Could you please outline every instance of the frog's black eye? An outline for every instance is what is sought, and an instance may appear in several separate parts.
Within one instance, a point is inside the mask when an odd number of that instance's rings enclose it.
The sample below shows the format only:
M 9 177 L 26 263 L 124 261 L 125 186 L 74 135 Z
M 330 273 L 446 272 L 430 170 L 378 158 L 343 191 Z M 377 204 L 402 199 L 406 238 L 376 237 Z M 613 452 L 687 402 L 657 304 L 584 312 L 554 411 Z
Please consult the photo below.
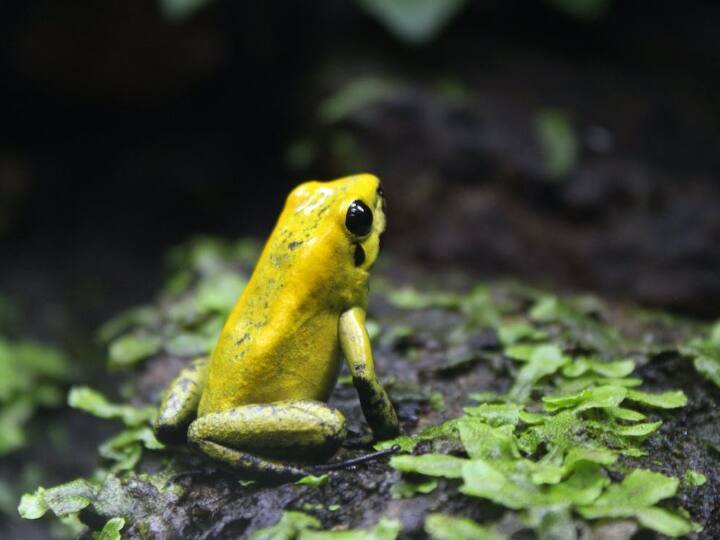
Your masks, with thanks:
M 371 209 L 361 200 L 354 200 L 349 207 L 346 216 L 345 224 L 348 231 L 357 236 L 365 236 L 372 230 L 373 216 Z

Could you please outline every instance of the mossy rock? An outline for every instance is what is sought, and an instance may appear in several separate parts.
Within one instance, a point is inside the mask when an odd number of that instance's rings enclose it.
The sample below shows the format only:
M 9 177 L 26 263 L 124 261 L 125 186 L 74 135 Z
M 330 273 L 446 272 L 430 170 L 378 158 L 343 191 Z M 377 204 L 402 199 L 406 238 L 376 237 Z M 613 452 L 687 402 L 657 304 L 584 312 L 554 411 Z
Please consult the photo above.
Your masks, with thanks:
M 449 281 L 386 257 L 375 272 L 369 312 L 377 369 L 397 408 L 405 436 L 377 448 L 400 444 L 400 455 L 336 471 L 299 483 L 255 483 L 181 447 L 163 448 L 148 429 L 149 407 L 156 406 L 166 384 L 187 362 L 210 349 L 224 319 L 248 276 L 257 252 L 256 244 L 201 240 L 173 254 L 174 273 L 154 303 L 123 314 L 103 327 L 101 335 L 109 345 L 111 367 L 127 371 L 131 385 L 127 404 L 114 404 L 86 389 L 75 389 L 70 404 L 99 416 L 123 420 L 126 429 L 100 447 L 101 465 L 92 478 L 26 495 L 20 507 L 25 517 L 38 518 L 49 510 L 73 522 L 78 531 L 103 530 L 129 538 L 451 538 L 576 538 L 583 534 L 626 539 L 644 528 L 648 537 L 664 534 L 714 538 L 720 536 L 720 523 L 714 512 L 720 481 L 720 389 L 696 371 L 697 358 L 714 358 L 717 333 L 709 325 L 586 296 L 562 297 L 518 283 L 475 283 L 460 275 Z M 343 376 L 330 401 L 348 417 L 350 440 L 332 460 L 346 460 L 373 450 L 354 389 Z

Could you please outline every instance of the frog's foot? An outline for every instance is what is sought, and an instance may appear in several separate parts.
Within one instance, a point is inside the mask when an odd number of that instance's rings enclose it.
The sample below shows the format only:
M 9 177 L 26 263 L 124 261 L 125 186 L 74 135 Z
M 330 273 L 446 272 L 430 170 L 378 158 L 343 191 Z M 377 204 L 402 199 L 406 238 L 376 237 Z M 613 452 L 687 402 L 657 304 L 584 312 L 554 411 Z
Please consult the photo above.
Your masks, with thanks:
M 341 413 L 321 402 L 306 400 L 286 400 L 272 403 L 241 406 L 226 411 L 206 414 L 193 421 L 188 430 L 188 440 L 210 457 L 233 467 L 262 476 L 301 477 L 309 473 L 304 468 L 285 463 L 275 458 L 298 460 L 328 456 L 335 452 L 346 436 L 345 420 Z
M 168 444 L 183 444 L 185 440 L 188 426 L 195 418 L 198 405 L 207 376 L 208 358 L 200 358 L 193 361 L 191 365 L 181 371 L 177 377 L 171 382 L 164 394 L 160 405 L 158 417 L 154 426 L 156 437 L 162 442 Z

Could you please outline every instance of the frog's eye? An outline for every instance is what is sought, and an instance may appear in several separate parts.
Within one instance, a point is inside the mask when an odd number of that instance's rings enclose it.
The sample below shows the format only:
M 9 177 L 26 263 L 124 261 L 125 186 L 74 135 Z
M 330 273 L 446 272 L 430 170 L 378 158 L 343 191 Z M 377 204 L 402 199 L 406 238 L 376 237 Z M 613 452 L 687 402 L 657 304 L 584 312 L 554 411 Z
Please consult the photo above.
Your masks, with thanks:
M 345 224 L 348 231 L 357 236 L 365 236 L 372 230 L 373 216 L 371 209 L 361 200 L 354 200 L 349 207 L 346 216 Z

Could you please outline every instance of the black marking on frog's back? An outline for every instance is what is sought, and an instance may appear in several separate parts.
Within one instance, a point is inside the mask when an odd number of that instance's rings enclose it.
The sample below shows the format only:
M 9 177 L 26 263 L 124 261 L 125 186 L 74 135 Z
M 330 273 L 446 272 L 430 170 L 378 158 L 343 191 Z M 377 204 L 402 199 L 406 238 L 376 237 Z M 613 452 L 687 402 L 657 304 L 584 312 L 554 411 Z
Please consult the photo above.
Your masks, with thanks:
M 293 241 L 289 243 L 288 242 L 288 247 L 290 250 L 294 250 L 295 249 L 299 246 L 303 244 L 303 242 L 301 241 Z

